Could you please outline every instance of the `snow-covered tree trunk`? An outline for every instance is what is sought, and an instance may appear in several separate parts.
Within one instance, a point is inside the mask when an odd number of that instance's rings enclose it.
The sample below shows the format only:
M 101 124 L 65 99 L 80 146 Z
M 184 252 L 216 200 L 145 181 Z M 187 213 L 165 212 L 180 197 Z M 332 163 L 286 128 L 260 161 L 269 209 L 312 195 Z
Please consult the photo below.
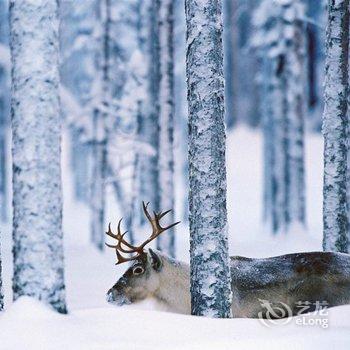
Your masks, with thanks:
M 221 1 L 204 0 L 200 2 L 185 0 L 187 27 L 187 75 L 189 114 L 189 173 L 190 191 L 189 195 L 190 217 L 191 290 L 191 302 L 192 314 L 214 317 L 230 317 L 231 295 L 229 265 L 226 196 L 225 132 L 224 119 L 224 90 L 223 67 Z
M 274 141 L 273 145 L 274 149 L 273 153 L 274 157 L 274 167 L 272 171 L 272 197 L 272 224 L 273 232 L 276 233 L 282 231 L 286 231 L 286 224 L 288 212 L 288 204 L 286 196 L 286 190 L 289 180 L 287 164 L 287 120 L 286 115 L 287 111 L 286 88 L 286 61 L 285 54 L 280 54 L 274 61 L 273 65 L 272 82 L 273 88 L 272 92 L 273 110 L 273 131 Z
M 8 186 L 7 184 L 8 180 L 7 176 L 8 162 L 7 158 L 8 154 L 8 135 L 9 113 L 9 103 L 10 95 L 9 80 L 10 68 L 8 42 L 8 6 L 7 1 L 2 1 L 0 4 L 0 48 L 1 52 L 0 57 L 0 219 L 4 222 L 6 222 L 8 218 Z
M 146 0 L 144 6 L 143 10 L 147 19 L 146 23 L 147 27 L 147 33 L 148 69 L 148 100 L 145 117 L 142 123 L 141 128 L 142 141 L 151 146 L 152 152 L 143 155 L 141 160 L 140 195 L 143 200 L 151 203 L 152 208 L 157 211 L 160 209 L 159 202 L 159 176 L 158 169 L 159 129 L 159 119 L 160 107 L 159 103 L 160 73 L 160 57 L 159 26 L 158 20 L 159 12 L 159 2 L 154 0 L 150 1 Z M 142 223 L 144 223 L 145 218 L 141 216 Z
M 74 183 L 74 191 L 75 199 L 82 202 L 87 203 L 88 201 L 88 197 L 90 176 L 89 166 L 90 164 L 89 159 L 91 151 L 90 144 L 85 143 L 79 140 L 80 136 L 78 131 L 75 129 L 71 129 L 71 145 L 70 149 L 71 155 L 70 166 Z
M 272 211 L 274 207 L 273 171 L 274 167 L 274 126 L 272 106 L 271 93 L 273 86 L 270 82 L 271 71 L 270 60 L 265 56 L 262 60 L 261 85 L 262 95 L 262 99 L 264 102 L 261 109 L 262 119 L 263 145 L 264 162 L 263 167 L 263 174 L 264 178 L 263 189 L 263 219 L 268 225 L 272 225 Z
M 0 218 L 4 223 L 7 219 L 7 205 L 8 207 L 7 198 L 7 139 L 8 119 L 7 114 L 8 106 L 6 93 L 4 92 L 8 90 L 5 68 L 0 64 Z
M 14 300 L 23 295 L 31 296 L 50 304 L 61 313 L 66 313 L 64 274 L 62 220 L 62 201 L 60 159 L 61 151 L 60 145 L 61 129 L 59 94 L 59 77 L 58 2 L 54 0 L 15 0 L 10 2 L 10 18 L 12 69 L 12 96 L 11 107 L 13 142 L 12 148 L 13 166 L 13 253 L 14 261 L 13 294 Z
M 238 0 L 224 0 L 223 5 L 223 12 L 224 28 L 223 32 L 224 36 L 224 64 L 225 86 L 225 113 L 226 125 L 228 129 L 231 129 L 237 121 L 237 109 L 236 105 L 237 101 L 237 87 L 235 83 L 237 76 L 236 68 L 237 62 L 237 55 L 235 52 L 238 47 L 237 43 L 238 39 L 238 29 L 236 20 L 238 7 Z
M 254 20 L 257 34 L 253 42 L 256 47 L 262 49 L 262 60 L 264 68 L 261 76 L 263 96 L 262 102 L 264 141 L 264 219 L 271 227 L 273 232 L 287 231 L 294 223 L 305 224 L 304 135 L 304 115 L 305 93 L 304 89 L 305 61 L 305 45 L 304 41 L 305 31 L 303 22 L 304 16 L 304 6 L 300 0 L 286 0 L 282 2 L 273 2 L 266 0 L 261 3 L 256 12 Z
M 159 149 L 158 151 L 159 157 L 158 161 L 159 165 L 159 209 L 163 210 L 174 209 L 174 203 L 174 129 L 174 65 L 173 38 L 174 34 L 173 21 L 173 15 L 174 11 L 173 0 L 160 0 L 159 11 L 159 32 L 160 54 L 160 92 L 159 97 L 160 103 L 159 126 Z M 175 244 L 174 227 L 157 238 L 157 249 L 165 252 L 170 256 L 175 257 Z M 167 219 L 170 223 L 174 223 L 174 212 L 170 211 Z
M 348 69 L 349 25 L 349 0 L 328 0 L 328 18 L 326 48 L 325 93 L 324 91 L 325 103 L 323 118 L 324 152 L 324 176 L 323 199 L 323 250 L 328 251 L 348 252 L 348 229 L 346 185 L 347 173 L 347 136 L 348 118 L 347 114 L 348 92 Z
M 97 99 L 99 104 L 94 111 L 93 120 L 93 137 L 92 150 L 93 166 L 92 170 L 90 199 L 91 215 L 91 241 L 98 249 L 103 250 L 104 246 L 105 218 L 105 192 L 108 162 L 107 164 L 108 130 L 106 123 L 107 115 L 106 109 L 108 111 L 110 100 L 110 88 L 109 84 L 110 64 L 110 37 L 111 15 L 111 0 L 105 0 L 101 3 L 101 7 L 97 9 L 99 13 L 97 17 L 101 20 L 103 33 L 101 38 L 102 54 L 97 56 L 101 58 L 101 62 L 97 62 L 97 66 L 100 70 L 101 90 L 101 99 Z
M 0 311 L 2 311 L 4 307 L 4 299 L 2 279 L 2 267 L 1 250 L 1 240 L 0 242 Z M 1 239 L 1 236 L 0 238 Z
M 105 183 L 107 168 L 107 153 L 106 140 L 101 138 L 97 135 L 99 129 L 104 128 L 103 123 L 104 123 L 103 118 L 99 111 L 95 111 L 93 119 L 94 133 L 94 140 L 91 146 L 92 157 L 93 161 L 91 181 L 90 198 L 91 220 L 91 241 L 97 249 L 103 250 L 104 246 L 105 214 Z
M 305 191 L 304 149 L 304 135 L 305 97 L 305 82 L 304 77 L 306 69 L 305 35 L 306 37 L 305 25 L 302 21 L 304 17 L 304 8 L 302 2 L 298 0 L 293 3 L 290 9 L 292 15 L 289 21 L 285 25 L 287 30 L 289 27 L 292 34 L 291 39 L 287 40 L 287 46 L 288 52 L 286 56 L 288 70 L 288 74 L 286 90 L 286 95 L 288 107 L 287 115 L 288 133 L 288 139 L 287 170 L 289 174 L 288 179 L 286 196 L 288 213 L 287 218 L 287 225 L 291 226 L 297 223 L 303 226 L 305 225 L 305 210 L 306 206 Z

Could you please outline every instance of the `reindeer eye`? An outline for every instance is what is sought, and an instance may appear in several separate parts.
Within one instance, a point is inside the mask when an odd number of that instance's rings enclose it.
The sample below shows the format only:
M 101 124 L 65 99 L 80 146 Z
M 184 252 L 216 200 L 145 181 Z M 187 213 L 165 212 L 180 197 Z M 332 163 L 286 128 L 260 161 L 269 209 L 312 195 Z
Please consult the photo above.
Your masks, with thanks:
M 142 267 L 138 266 L 139 267 L 135 267 L 133 270 L 133 274 L 135 275 L 139 275 L 144 273 L 144 269 Z

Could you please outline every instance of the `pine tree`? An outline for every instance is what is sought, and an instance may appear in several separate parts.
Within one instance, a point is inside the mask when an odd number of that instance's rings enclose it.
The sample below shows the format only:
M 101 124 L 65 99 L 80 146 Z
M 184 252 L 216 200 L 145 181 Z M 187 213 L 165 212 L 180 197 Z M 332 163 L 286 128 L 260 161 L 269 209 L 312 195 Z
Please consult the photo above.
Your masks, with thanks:
M 222 42 L 221 1 L 213 2 L 209 0 L 198 2 L 185 0 L 187 28 L 187 74 L 189 114 L 189 173 L 190 191 L 189 195 L 190 213 L 190 244 L 191 266 L 191 294 L 192 314 L 214 317 L 230 317 L 231 295 L 229 267 L 226 196 L 225 134 L 224 117 L 223 51 Z
M 174 63 L 173 40 L 174 32 L 173 23 L 174 7 L 173 0 L 160 0 L 159 13 L 159 31 L 160 53 L 160 92 L 159 96 L 160 102 L 159 129 L 159 148 L 158 152 L 159 156 L 158 162 L 159 176 L 159 201 L 160 209 L 165 210 L 174 209 L 174 154 L 173 156 L 174 138 Z M 175 242 L 174 229 L 170 229 L 162 235 L 157 238 L 157 249 L 165 252 L 170 256 L 175 257 Z M 170 223 L 174 222 L 174 212 L 172 211 L 167 219 Z
M 328 18 L 326 44 L 325 89 L 325 102 L 323 118 L 324 152 L 324 175 L 323 198 L 323 250 L 328 251 L 348 252 L 349 239 L 348 234 L 347 201 L 347 137 L 348 119 L 347 110 L 349 85 L 348 80 L 349 30 L 349 0 L 328 0 Z
M 13 169 L 13 253 L 14 261 L 13 294 L 14 300 L 23 295 L 31 296 L 50 304 L 60 313 L 66 313 L 64 274 L 62 225 L 62 203 L 60 157 L 61 151 L 60 146 L 61 128 L 59 94 L 59 73 L 58 4 L 56 0 L 40 0 L 34 1 L 16 0 L 10 2 L 10 21 L 12 68 L 12 94 L 11 107 L 13 142 L 12 147 Z

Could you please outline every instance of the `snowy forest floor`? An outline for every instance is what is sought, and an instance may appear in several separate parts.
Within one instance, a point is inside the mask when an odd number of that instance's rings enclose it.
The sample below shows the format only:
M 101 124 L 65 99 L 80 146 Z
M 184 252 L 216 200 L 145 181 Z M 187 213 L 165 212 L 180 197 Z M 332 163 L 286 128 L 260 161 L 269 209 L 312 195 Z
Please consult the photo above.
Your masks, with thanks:
M 88 236 L 89 214 L 85 205 L 72 201 L 71 178 L 68 163 L 67 147 L 63 147 L 64 219 L 67 298 L 70 315 L 59 315 L 38 302 L 29 298 L 22 298 L 11 305 L 11 234 L 8 226 L 1 227 L 3 239 L 3 269 L 6 300 L 6 311 L 0 317 L 0 349 L 152 349 L 156 348 L 167 349 L 306 349 L 312 348 L 323 349 L 334 347 L 346 350 L 350 344 L 350 305 L 330 309 L 328 316 L 329 326 L 326 330 L 319 325 L 298 325 L 295 317 L 287 323 L 281 319 L 278 325 L 267 327 L 258 320 L 248 319 L 214 320 L 168 313 L 152 301 L 119 308 L 108 305 L 105 299 L 106 292 L 120 276 L 125 267 L 114 267 L 115 256 L 112 251 L 98 252 L 90 245 Z M 230 255 L 242 255 L 250 257 L 267 257 L 291 252 L 321 250 L 322 224 L 322 138 L 318 135 L 308 134 L 306 140 L 306 153 L 308 228 L 307 233 L 295 227 L 290 233 L 274 237 L 268 234 L 261 223 L 262 181 L 262 142 L 260 134 L 241 127 L 229 135 L 227 143 L 228 183 L 228 212 L 230 231 Z M 188 228 L 182 224 L 176 233 L 178 258 L 187 262 L 189 257 Z M 108 221 L 114 222 L 119 218 L 118 208 L 112 205 L 108 210 Z M 182 206 L 183 191 L 179 189 L 177 199 L 177 209 Z

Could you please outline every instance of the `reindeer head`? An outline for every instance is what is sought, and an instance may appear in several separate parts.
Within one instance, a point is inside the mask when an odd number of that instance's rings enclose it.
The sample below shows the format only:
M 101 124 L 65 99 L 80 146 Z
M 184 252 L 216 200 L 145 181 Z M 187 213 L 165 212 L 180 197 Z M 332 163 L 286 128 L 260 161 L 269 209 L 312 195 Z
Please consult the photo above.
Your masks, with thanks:
M 121 233 L 121 219 L 118 224 L 117 234 L 114 234 L 111 230 L 110 224 L 106 234 L 111 237 L 117 240 L 116 245 L 105 244 L 109 247 L 115 249 L 117 257 L 116 265 L 132 260 L 132 264 L 118 281 L 107 293 L 107 301 L 114 304 L 121 305 L 128 304 L 143 300 L 154 293 L 157 289 L 159 285 L 159 279 L 158 274 L 162 268 L 162 256 L 151 249 L 145 252 L 144 247 L 163 232 L 178 224 L 179 222 L 174 223 L 166 227 L 162 227 L 159 222 L 160 219 L 170 212 L 170 210 L 165 212 L 155 213 L 153 219 L 147 209 L 148 204 L 143 203 L 143 210 L 146 217 L 151 224 L 152 230 L 150 237 L 139 246 L 134 246 L 127 242 L 124 237 L 127 232 Z M 129 254 L 132 256 L 125 257 L 121 254 Z

